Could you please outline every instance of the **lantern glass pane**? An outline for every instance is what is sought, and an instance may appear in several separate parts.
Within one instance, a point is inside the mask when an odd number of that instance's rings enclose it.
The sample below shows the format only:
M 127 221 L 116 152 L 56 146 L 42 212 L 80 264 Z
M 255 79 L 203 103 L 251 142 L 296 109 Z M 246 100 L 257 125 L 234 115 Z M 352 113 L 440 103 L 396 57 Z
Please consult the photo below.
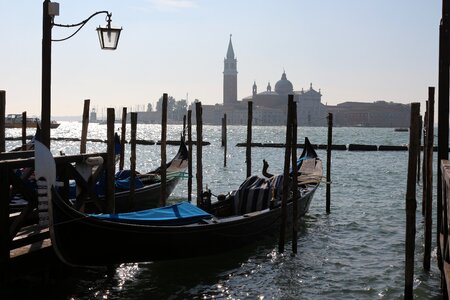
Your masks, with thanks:
M 101 48 L 107 50 L 114 50 L 117 48 L 118 42 L 120 35 L 121 29 L 109 28 L 104 28 L 99 27 L 97 30 L 99 36 L 99 40 Z

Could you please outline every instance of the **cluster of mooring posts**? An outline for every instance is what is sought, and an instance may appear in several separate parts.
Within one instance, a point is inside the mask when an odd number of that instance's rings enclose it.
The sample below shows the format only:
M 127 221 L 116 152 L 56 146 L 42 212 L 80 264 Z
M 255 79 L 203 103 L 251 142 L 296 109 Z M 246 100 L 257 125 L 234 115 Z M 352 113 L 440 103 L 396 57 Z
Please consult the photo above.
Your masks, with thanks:
M 46 214 L 45 209 L 38 209 L 38 191 L 25 183 L 32 172 L 23 172 L 19 174 L 16 170 L 31 170 L 34 166 L 34 154 L 32 150 L 26 150 L 26 123 L 22 132 L 22 144 L 21 151 L 5 152 L 5 120 L 6 95 L 5 91 L 0 91 L 0 171 L 2 175 L 0 182 L 0 212 L 0 268 L 6 271 L 1 273 L 1 282 L 6 283 L 16 276 L 27 274 L 35 270 L 41 272 L 52 266 L 49 261 L 57 263 L 52 251 L 48 226 L 42 226 Z M 422 171 L 422 212 L 425 222 L 423 269 L 430 270 L 432 231 L 432 166 L 434 146 L 434 87 L 429 87 L 423 129 L 419 103 L 411 103 L 411 116 L 408 168 L 406 200 L 405 285 L 405 299 L 412 299 L 413 293 L 414 261 L 416 224 L 416 184 L 420 181 L 420 168 Z M 75 169 L 74 164 L 84 162 L 87 158 L 102 156 L 103 162 L 99 169 L 106 171 L 105 203 L 97 205 L 104 208 L 104 212 L 113 213 L 115 209 L 114 174 L 115 170 L 114 143 L 114 129 L 115 113 L 113 108 L 107 108 L 107 151 L 103 153 L 86 154 L 86 146 L 89 121 L 88 116 L 90 101 L 85 99 L 84 105 L 79 155 L 63 155 L 55 158 L 59 177 L 63 184 L 63 194 L 68 195 L 69 180 L 74 180 L 81 189 L 76 201 L 89 198 L 99 201 L 94 194 L 94 186 L 100 171 L 93 174 L 91 179 L 87 180 Z M 450 163 L 446 158 L 439 162 L 442 184 L 438 184 L 441 191 L 437 207 L 438 238 L 437 236 L 438 264 L 442 272 L 443 295 L 447 298 L 450 285 L 450 270 L 448 200 L 450 193 Z M 188 181 L 188 201 L 192 201 L 192 146 L 196 144 L 196 201 L 199 206 L 205 205 L 202 170 L 202 148 L 204 144 L 202 128 L 202 107 L 199 101 L 195 107 L 197 141 L 192 141 L 192 111 L 189 110 L 183 120 L 183 134 L 187 133 L 187 143 L 189 150 Z M 290 167 L 296 164 L 297 148 L 304 146 L 297 143 L 297 128 L 296 103 L 289 94 L 286 133 L 286 142 L 276 147 L 285 147 L 284 176 L 289 176 Z M 162 125 L 160 145 L 161 149 L 161 189 L 159 206 L 166 205 L 165 170 L 167 137 L 167 94 L 163 94 Z M 333 114 L 328 114 L 327 166 L 326 179 L 326 212 L 330 214 L 331 153 L 336 147 L 332 142 Z M 252 101 L 248 102 L 247 140 L 244 144 L 246 148 L 246 176 L 251 176 L 251 148 L 256 145 L 252 141 Z M 282 213 L 278 248 L 280 252 L 284 252 L 286 236 L 286 206 L 289 187 L 286 180 L 283 184 Z M 136 151 L 137 113 L 130 113 L 131 128 L 130 139 L 130 161 L 131 177 L 136 169 Z M 13 212 L 9 204 L 10 190 L 19 193 L 29 203 L 19 210 Z M 119 171 L 124 167 L 124 152 L 127 109 L 123 107 L 121 135 L 121 154 L 119 160 Z M 227 140 L 226 113 L 222 120 L 222 145 L 224 152 L 224 166 L 226 166 Z M 291 228 L 292 252 L 297 253 L 297 225 L 295 221 Z M 129 202 L 133 204 L 134 190 L 134 180 L 131 181 Z M 423 148 L 423 162 L 421 168 L 420 153 Z M 294 183 L 297 175 L 296 168 L 293 168 Z M 419 146 L 423 137 L 423 147 Z M 449 149 L 446 143 L 443 149 Z M 324 146 L 316 145 L 320 150 Z M 295 205 L 293 214 L 297 214 Z M 292 192 L 296 193 L 297 189 L 293 188 Z
M 26 150 L 26 123 L 22 132 L 22 151 L 5 152 L 5 138 L 4 119 L 6 103 L 5 91 L 0 91 L 0 166 L 0 171 L 3 175 L 0 181 L 0 198 L 4 200 L 0 205 L 0 264 L 2 271 L 1 279 L 4 284 L 16 276 L 35 270 L 41 271 L 49 268 L 49 261 L 55 261 L 51 248 L 48 227 L 40 225 L 39 220 L 43 220 L 42 209 L 36 210 L 39 198 L 35 188 L 26 185 L 23 181 L 29 178 L 13 170 L 31 170 L 34 166 L 33 150 Z M 421 211 L 425 221 L 423 269 L 430 270 L 432 230 L 432 157 L 435 149 L 433 140 L 434 108 L 434 88 L 430 86 L 422 130 L 422 118 L 420 114 L 420 103 L 411 103 L 411 118 L 409 152 L 406 204 L 406 223 L 405 298 L 412 297 L 413 287 L 416 222 L 416 185 L 420 180 L 420 152 L 423 148 L 422 181 L 423 190 Z M 101 156 L 104 162 L 100 169 L 105 170 L 108 178 L 105 190 L 105 199 L 104 212 L 111 213 L 115 211 L 113 178 L 115 169 L 114 156 L 114 129 L 115 113 L 113 108 L 107 108 L 107 151 L 103 153 L 86 154 L 86 148 L 88 125 L 89 100 L 85 100 L 84 105 L 79 155 L 68 155 L 55 158 L 60 178 L 64 184 L 63 189 L 67 189 L 69 180 L 74 180 L 82 189 L 79 197 L 90 197 L 95 199 L 93 188 L 97 174 L 93 174 L 93 179 L 87 181 L 77 171 L 72 164 L 80 163 L 88 158 Z M 443 293 L 447 297 L 450 279 L 449 230 L 450 226 L 447 210 L 450 191 L 450 162 L 443 159 L 439 166 L 442 176 L 441 194 L 437 209 L 438 221 L 438 264 L 442 272 Z M 188 184 L 188 200 L 192 202 L 192 145 L 196 144 L 196 173 L 197 185 L 196 200 L 198 205 L 204 205 L 202 166 L 202 107 L 199 101 L 195 106 L 196 118 L 197 141 L 192 141 L 192 113 L 190 109 L 183 121 L 183 133 L 187 132 L 187 142 L 189 149 Z M 296 164 L 297 148 L 304 146 L 297 143 L 297 129 L 296 104 L 289 95 L 286 134 L 286 143 L 276 147 L 285 147 L 284 176 L 289 176 L 290 166 Z M 328 114 L 327 168 L 326 203 L 326 212 L 330 213 L 331 151 L 336 148 L 332 143 L 333 114 Z M 251 176 L 251 148 L 256 145 L 252 141 L 252 102 L 249 100 L 246 150 L 246 176 Z M 131 177 L 136 169 L 136 151 L 137 113 L 130 113 L 131 130 L 129 142 L 131 146 L 130 161 Z M 167 108 L 167 94 L 163 94 L 161 141 L 161 162 L 166 162 Z M 29 203 L 19 211 L 12 212 L 8 201 L 11 190 L 20 193 Z M 279 239 L 279 251 L 284 252 L 286 233 L 286 198 L 282 198 L 282 222 Z M 127 108 L 122 108 L 121 151 L 119 162 L 119 170 L 123 170 Z M 222 120 L 222 145 L 224 149 L 224 166 L 226 166 L 227 138 L 226 113 Z M 165 163 L 161 163 L 162 182 L 159 206 L 164 206 L 166 197 L 165 176 Z M 297 223 L 292 225 L 292 252 L 297 253 Z M 134 180 L 131 180 L 130 193 L 130 203 L 133 203 Z M 283 186 L 283 195 L 287 195 L 288 186 L 286 182 Z M 294 182 L 297 175 L 293 167 Z M 423 147 L 419 146 L 423 136 Z M 317 146 L 320 150 L 324 146 Z M 293 192 L 298 192 L 294 187 Z
M 5 284 L 18 277 L 36 272 L 54 271 L 53 267 L 59 263 L 54 255 L 51 246 L 48 224 L 44 222 L 48 217 L 47 207 L 38 207 L 39 200 L 38 189 L 29 183 L 34 170 L 34 150 L 24 150 L 31 145 L 26 138 L 26 123 L 23 124 L 21 141 L 23 145 L 16 151 L 5 152 L 5 127 L 6 91 L 0 91 L 0 170 L 2 174 L 0 181 L 0 235 L 0 283 Z M 115 161 L 115 134 L 114 129 L 115 113 L 113 108 L 107 108 L 107 152 L 86 154 L 86 146 L 88 130 L 88 116 L 90 100 L 85 100 L 84 105 L 79 155 L 64 155 L 55 158 L 59 180 L 63 182 L 61 195 L 69 195 L 69 180 L 74 180 L 79 190 L 76 200 L 81 205 L 89 197 L 104 213 L 115 213 L 115 189 L 114 185 Z M 166 169 L 167 94 L 163 94 L 163 108 L 161 141 L 157 143 L 161 145 L 161 189 L 159 205 L 164 206 L 166 198 L 166 188 L 165 173 Z M 136 164 L 136 147 L 137 113 L 130 113 L 131 125 L 130 142 L 131 146 L 130 161 L 131 177 L 135 176 Z M 102 157 L 102 162 L 94 173 L 88 179 L 79 173 L 74 165 L 84 163 L 86 159 Z M 191 202 L 192 168 L 192 144 L 196 144 L 200 154 L 203 143 L 192 142 L 191 119 L 191 111 L 188 111 L 188 138 L 187 142 L 189 149 L 189 197 Z M 102 171 L 106 173 L 105 198 L 104 203 L 100 203 L 95 191 L 95 184 Z M 16 209 L 10 206 L 11 194 L 20 194 L 26 204 Z M 127 112 L 124 107 L 121 132 L 121 148 L 124 150 Z M 131 178 L 129 202 L 132 206 L 135 188 L 133 178 Z M 124 168 L 124 151 L 121 151 L 119 162 L 119 171 Z M 197 126 L 197 132 L 201 142 L 201 122 Z M 199 183 L 197 195 L 201 195 L 201 186 Z M 201 168 L 201 155 L 197 164 Z M 197 112 L 202 105 L 198 103 Z M 186 130 L 184 122 L 183 133 Z
M 449 146 L 449 98 L 450 79 L 449 75 L 450 63 L 450 57 L 449 53 L 450 47 L 450 5 L 449 1 L 442 1 L 442 15 L 439 30 L 439 47 L 438 110 L 438 120 L 437 147 L 434 146 L 434 139 L 435 87 L 429 87 L 423 124 L 420 116 L 420 107 L 418 103 L 412 103 L 411 108 L 410 140 L 406 200 L 406 212 L 405 273 L 405 286 L 404 295 L 405 299 L 413 299 L 414 262 L 416 223 L 416 180 L 420 183 L 420 142 L 423 138 L 422 188 L 422 205 L 421 209 L 424 220 L 424 246 L 423 269 L 426 271 L 430 270 L 430 263 L 432 244 L 432 214 L 433 174 L 433 151 L 437 151 L 437 164 L 436 168 L 437 180 L 436 235 L 437 263 L 441 273 L 441 286 L 444 299 L 449 299 L 450 291 L 450 248 L 449 240 L 450 224 L 449 220 L 450 182 L 450 164 L 448 160 Z M 422 136 L 422 123 L 423 125 L 423 137 Z
M 6 91 L 0 91 L 0 171 L 2 175 L 0 182 L 0 200 L 0 255 L 1 283 L 6 284 L 17 277 L 35 272 L 55 272 L 54 266 L 60 266 L 52 250 L 49 232 L 47 207 L 39 206 L 39 196 L 36 188 L 28 184 L 34 165 L 34 150 L 27 150 L 26 125 L 24 124 L 21 137 L 22 145 L 18 151 L 5 152 L 5 125 Z M 115 134 L 114 130 L 115 112 L 113 108 L 107 108 L 107 150 L 103 153 L 86 154 L 86 149 L 89 121 L 88 116 L 90 100 L 85 100 L 83 110 L 81 138 L 75 140 L 80 142 L 80 155 L 63 155 L 55 158 L 58 176 L 63 184 L 61 194 L 69 197 L 69 181 L 73 180 L 80 189 L 75 199 L 80 207 L 88 197 L 106 213 L 115 213 L 115 189 L 114 184 L 115 162 Z M 195 107 L 197 141 L 192 141 L 192 113 L 189 109 L 183 120 L 183 136 L 187 130 L 188 162 L 188 201 L 192 201 L 192 147 L 196 144 L 196 177 L 197 181 L 196 200 L 199 206 L 205 205 L 206 199 L 203 186 L 202 165 L 202 148 L 205 144 L 202 140 L 202 107 L 199 101 Z M 286 138 L 284 174 L 288 176 L 290 166 L 296 164 L 297 154 L 297 134 L 296 105 L 291 94 L 289 98 Z M 161 139 L 158 143 L 161 147 L 161 188 L 159 206 L 166 205 L 166 188 L 165 183 L 167 119 L 167 94 L 163 94 Z M 130 164 L 131 176 L 135 176 L 136 164 L 136 149 L 137 113 L 130 113 Z M 94 173 L 87 179 L 74 166 L 94 157 L 102 157 L 102 162 Z M 247 177 L 251 175 L 252 102 L 249 102 L 248 119 L 247 149 L 246 153 Z M 121 151 L 119 161 L 119 171 L 124 169 L 124 154 L 127 108 L 122 108 Z M 95 184 L 102 171 L 106 173 L 105 199 L 101 204 L 95 193 Z M 284 209 L 282 227 L 280 228 L 279 251 L 284 252 L 286 225 L 286 206 L 287 198 L 282 198 Z M 329 123 L 327 161 L 327 182 L 330 182 L 332 115 L 328 115 Z M 20 194 L 27 204 L 13 211 L 9 203 L 11 193 Z M 226 114 L 223 119 L 222 141 L 224 150 L 224 166 L 226 166 L 227 138 L 226 129 Z M 293 252 L 297 253 L 297 230 L 298 224 L 294 223 L 292 228 Z M 132 208 L 135 186 L 131 177 L 129 203 Z M 327 184 L 327 212 L 330 212 L 330 186 Z M 286 192 L 289 187 L 287 181 L 283 188 Z M 298 192 L 294 187 L 293 192 Z
M 283 173 L 284 178 L 288 178 L 292 165 L 292 182 L 297 182 L 298 172 L 297 168 L 293 167 L 297 165 L 297 148 L 303 148 L 305 145 L 297 143 L 297 130 L 298 126 L 297 119 L 297 104 L 294 100 L 293 95 L 288 95 L 288 103 L 286 133 L 286 142 L 278 147 L 285 148 L 284 164 Z M 298 191 L 297 186 L 293 185 L 289 187 L 287 180 L 283 180 L 283 187 L 281 205 L 282 210 L 278 249 L 280 253 L 284 252 L 287 227 L 286 221 L 287 217 L 287 197 L 290 188 L 293 194 L 293 198 L 296 198 Z M 328 121 L 328 128 L 327 159 L 326 190 L 326 212 L 330 214 L 331 200 L 331 165 L 332 139 L 333 116 L 330 112 L 327 117 Z M 245 143 L 239 144 L 237 146 L 246 146 L 246 176 L 248 177 L 252 175 L 251 166 L 251 149 L 255 143 L 252 143 L 252 133 L 253 105 L 252 101 L 248 101 L 248 106 L 247 139 Z M 292 253 L 297 254 L 298 226 L 298 218 L 296 218 L 298 211 L 297 202 L 293 200 L 293 222 L 291 230 L 292 246 Z M 226 166 L 226 152 L 227 143 L 226 139 L 227 135 L 226 130 L 226 113 L 222 119 L 222 145 L 224 148 L 224 166 Z
M 414 263 L 415 247 L 417 198 L 416 192 L 417 182 L 422 184 L 422 201 L 420 209 L 424 222 L 424 244 L 423 270 L 430 271 L 432 247 L 432 219 L 433 207 L 432 203 L 433 187 L 433 173 L 434 113 L 435 99 L 434 101 L 435 87 L 429 87 L 422 130 L 422 116 L 420 116 L 420 103 L 411 103 L 410 145 L 409 150 L 406 201 L 406 229 L 405 252 L 405 299 L 413 299 Z M 449 234 L 450 224 L 449 220 L 450 170 L 450 164 L 448 160 L 448 142 L 443 142 L 447 158 L 438 160 L 438 195 L 436 211 L 437 231 L 436 242 L 438 267 L 441 271 L 441 283 L 443 295 L 446 300 L 450 294 L 450 271 Z M 422 169 L 420 162 L 420 144 L 423 137 L 423 156 Z M 439 134 L 439 147 L 441 147 L 442 138 Z M 422 180 L 420 180 L 420 170 L 422 170 Z M 448 135 L 448 128 L 445 134 Z

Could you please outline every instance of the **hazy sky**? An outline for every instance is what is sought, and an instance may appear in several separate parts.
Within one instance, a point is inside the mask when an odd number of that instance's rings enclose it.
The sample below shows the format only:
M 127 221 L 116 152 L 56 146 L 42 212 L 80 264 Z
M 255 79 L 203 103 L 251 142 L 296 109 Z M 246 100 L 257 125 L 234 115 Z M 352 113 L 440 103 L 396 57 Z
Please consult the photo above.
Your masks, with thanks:
M 75 24 L 97 11 L 106 10 L 113 12 L 112 26 L 123 27 L 118 49 L 114 51 L 101 51 L 95 29 L 106 24 L 104 15 L 94 17 L 75 37 L 63 42 L 54 42 L 52 49 L 52 115 L 82 115 L 83 99 L 91 99 L 91 106 L 101 112 L 103 108 L 128 106 L 134 109 L 156 101 L 165 92 L 179 100 L 188 96 L 189 103 L 197 98 L 204 104 L 222 103 L 223 65 L 230 33 L 238 63 L 238 99 L 251 95 L 253 81 L 257 83 L 259 91 L 265 91 L 268 81 L 274 86 L 284 69 L 295 90 L 308 89 L 311 82 L 316 90 L 321 89 L 323 103 L 335 104 L 347 101 L 371 101 L 382 100 L 406 103 L 419 101 L 425 103 L 428 86 L 437 86 L 438 64 L 438 34 L 442 1 L 434 0 L 161 0 L 60 0 L 60 15 L 54 20 L 57 24 Z M 7 102 L 6 113 L 20 113 L 25 110 L 30 115 L 40 115 L 42 14 L 42 0 L 13 0 L 0 3 L 0 90 L 6 90 Z M 69 36 L 73 31 L 69 29 L 53 28 L 53 39 Z

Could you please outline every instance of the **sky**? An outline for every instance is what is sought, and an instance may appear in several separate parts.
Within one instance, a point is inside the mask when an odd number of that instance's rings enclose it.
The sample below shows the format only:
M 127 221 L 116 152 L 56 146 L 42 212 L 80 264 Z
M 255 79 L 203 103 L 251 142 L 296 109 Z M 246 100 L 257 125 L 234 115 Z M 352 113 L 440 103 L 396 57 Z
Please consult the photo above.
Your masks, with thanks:
M 84 99 L 90 99 L 91 107 L 102 113 L 108 106 L 120 111 L 124 106 L 133 111 L 142 110 L 149 102 L 154 105 L 164 92 L 178 100 L 187 99 L 189 103 L 198 98 L 203 104 L 223 103 L 223 64 L 231 33 L 234 50 L 238 63 L 238 100 L 250 95 L 255 81 L 259 91 L 264 91 L 269 81 L 273 87 L 284 71 L 296 90 L 309 89 L 311 82 L 314 89 L 321 91 L 323 104 L 334 105 L 347 101 L 371 102 L 381 100 L 405 103 L 420 102 L 423 112 L 429 86 L 435 86 L 437 100 L 438 61 L 438 35 L 442 1 L 432 0 L 129 0 L 59 0 L 60 14 L 54 19 L 57 24 L 75 24 L 85 19 L 95 12 L 105 10 L 112 12 L 112 27 L 123 27 L 117 51 L 101 51 L 95 28 L 106 25 L 105 14 L 94 17 L 70 40 L 52 43 L 52 116 L 82 115 Z M 6 90 L 6 112 L 40 116 L 41 98 L 42 0 L 13 0 L 0 3 L 0 90 Z M 54 27 L 52 33 L 54 39 L 63 38 L 73 33 L 71 29 Z

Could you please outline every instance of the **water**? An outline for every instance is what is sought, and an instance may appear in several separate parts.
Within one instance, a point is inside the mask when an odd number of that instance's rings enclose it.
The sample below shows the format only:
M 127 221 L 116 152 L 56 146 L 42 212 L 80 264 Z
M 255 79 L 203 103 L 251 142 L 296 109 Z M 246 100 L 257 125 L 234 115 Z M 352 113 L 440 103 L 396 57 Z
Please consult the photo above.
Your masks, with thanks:
M 83 299 L 402 299 L 404 288 L 405 198 L 408 152 L 361 152 L 333 151 L 332 158 L 331 214 L 325 213 L 325 184 L 319 188 L 312 202 L 309 214 L 302 222 L 298 240 L 298 254 L 294 256 L 290 253 L 291 243 L 287 242 L 285 254 L 277 253 L 277 240 L 267 242 L 215 256 L 185 260 L 128 264 L 123 264 L 109 276 L 94 270 L 82 270 L 69 275 L 51 292 L 57 294 L 58 298 Z M 225 193 L 239 185 L 244 179 L 246 171 L 245 158 L 245 148 L 235 147 L 236 143 L 245 141 L 247 128 L 239 126 L 228 126 L 228 145 L 227 167 L 223 168 L 223 150 L 220 146 L 220 126 L 204 126 L 203 137 L 212 144 L 203 148 L 203 183 L 208 185 L 214 194 Z M 440 275 L 436 263 L 436 252 L 434 247 L 430 272 L 425 272 L 422 267 L 423 255 L 423 221 L 418 204 L 414 292 L 416 299 L 440 299 Z M 400 145 L 409 143 L 409 133 L 377 128 L 335 128 L 333 132 L 333 144 L 358 143 L 380 145 Z M 282 172 L 284 148 L 252 148 L 252 173 L 261 173 L 262 159 L 269 161 L 271 173 Z M 159 146 L 137 145 L 137 170 L 147 171 L 158 166 L 160 157 Z M 285 127 L 254 127 L 253 132 L 253 141 L 282 143 L 285 139 Z M 313 143 L 326 144 L 327 128 L 299 128 L 299 143 L 307 135 Z M 79 137 L 81 133 L 81 123 L 67 123 L 52 131 L 54 137 Z M 155 125 L 142 125 L 138 124 L 138 139 L 156 140 L 160 139 L 160 127 Z M 52 148 L 55 153 L 61 150 L 68 154 L 79 153 L 79 143 L 52 141 Z M 175 189 L 169 201 L 175 202 L 187 196 L 187 181 L 183 180 Z M 106 125 L 90 124 L 89 138 L 106 138 Z M 168 139 L 178 139 L 182 126 L 169 126 Z M 105 151 L 106 143 L 88 143 L 88 152 Z M 167 157 L 172 157 L 178 148 L 169 145 Z M 9 130 L 6 136 L 19 136 L 20 130 Z M 318 154 L 325 159 L 327 153 L 319 149 Z M 9 142 L 8 148 L 15 146 L 18 142 Z M 418 200 L 423 195 L 418 187 Z M 194 178 L 192 187 L 195 192 L 196 183 Z M 34 298 L 41 294 L 34 292 Z

